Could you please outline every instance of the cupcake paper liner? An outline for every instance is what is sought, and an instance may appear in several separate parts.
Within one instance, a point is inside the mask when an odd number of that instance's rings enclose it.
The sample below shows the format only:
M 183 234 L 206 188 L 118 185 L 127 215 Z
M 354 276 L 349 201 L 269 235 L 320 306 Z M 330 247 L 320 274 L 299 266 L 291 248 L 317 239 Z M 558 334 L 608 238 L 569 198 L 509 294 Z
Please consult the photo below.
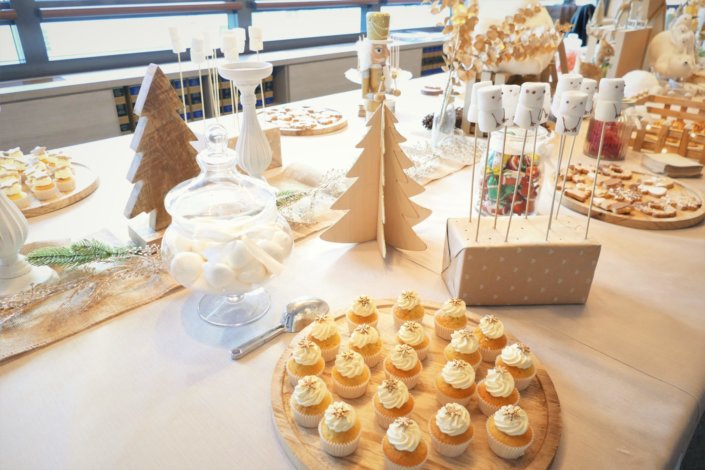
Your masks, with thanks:
M 392 417 L 387 416 L 379 412 L 379 411 L 375 406 L 375 414 L 377 423 L 382 427 L 382 428 L 387 429 L 389 426 L 396 418 L 404 416 L 408 416 L 408 413 L 407 415 L 403 415 Z
M 445 340 L 449 341 L 453 338 L 451 338 L 451 334 L 455 331 L 455 329 L 449 328 L 442 325 L 436 321 L 434 319 L 435 329 L 436 335 Z
M 479 359 L 474 363 L 469 362 L 465 359 L 463 359 L 471 365 L 476 372 L 481 364 L 482 364 L 483 360 L 481 352 L 479 355 Z M 450 344 L 448 345 L 447 345 L 443 352 L 444 352 L 444 356 L 448 361 L 452 360 L 447 352 L 449 350 L 455 352 L 455 351 Z M 459 354 L 461 353 L 457 353 L 455 354 Z
M 327 362 L 333 361 L 338 353 L 340 348 L 340 344 L 339 344 L 335 346 L 334 347 L 325 349 L 321 348 L 321 355 L 326 363 Z
M 390 470 L 421 470 L 425 465 L 427 458 L 420 463 L 416 465 L 412 466 L 403 466 L 395 463 L 388 459 L 389 458 L 384 454 L 385 469 Z
M 295 421 L 301 426 L 307 428 L 316 428 L 318 425 L 324 414 L 323 412 L 314 415 L 302 414 L 296 409 L 292 400 L 290 403 L 291 410 Z
M 397 331 L 401 327 L 404 322 L 409 321 L 416 321 L 423 324 L 423 316 L 419 319 L 400 319 L 395 315 L 393 315 L 395 328 Z
M 463 443 L 455 444 L 450 444 L 440 441 L 431 431 L 431 426 L 429 421 L 429 433 L 431 436 L 432 447 L 440 454 L 446 457 L 457 457 L 461 455 L 465 452 L 469 445 L 472 441 L 474 436 L 467 441 Z
M 363 359 L 366 365 L 371 368 L 376 366 L 383 358 L 383 352 L 381 348 L 377 353 L 370 355 L 363 355 Z
M 346 318 L 346 322 L 348 327 L 349 333 L 352 333 L 355 328 L 361 324 L 359 324 L 353 322 Z M 377 319 L 372 322 L 366 323 L 375 328 L 377 328 L 378 323 L 378 319 Z
M 488 417 L 492 415 L 504 405 L 495 406 L 483 400 L 480 394 L 478 394 L 478 401 L 479 407 L 483 414 Z M 518 396 L 516 401 L 512 403 L 506 403 L 516 405 L 519 401 L 520 397 Z
M 409 390 L 413 389 L 417 385 L 423 370 L 422 366 L 418 373 L 412 376 L 406 377 L 397 376 L 389 372 L 386 367 L 384 367 L 385 375 L 386 379 L 397 379 L 402 381 L 406 385 Z
M 363 383 L 358 385 L 352 386 L 347 386 L 338 382 L 334 377 L 333 379 L 333 389 L 340 397 L 350 399 L 358 398 L 362 396 L 366 393 L 368 386 L 369 382 L 369 378 Z
M 482 356 L 482 360 L 486 362 L 489 362 L 494 364 L 497 356 L 501 353 L 502 348 L 494 350 L 480 347 L 479 349 Z
M 290 372 L 287 367 L 287 373 L 289 380 L 290 384 L 294 387 L 295 387 L 300 379 L 304 377 L 304 375 L 300 376 L 298 376 Z M 326 369 L 322 369 L 320 373 L 314 375 L 318 376 L 320 377 L 323 372 Z M 308 375 L 313 375 L 315 374 L 305 374 Z
M 343 457 L 351 454 L 355 452 L 358 446 L 361 435 L 360 432 L 353 440 L 347 443 L 336 443 L 330 442 L 321 437 L 320 439 L 323 450 L 330 455 L 336 457 Z M 321 435 L 320 426 L 320 421 L 318 427 L 319 435 Z
M 440 390 L 436 387 L 435 387 L 437 402 L 442 406 L 448 403 L 457 403 L 463 406 L 468 406 L 472 398 L 475 394 L 475 392 L 471 395 L 465 398 L 458 398 L 449 396 L 445 394 Z
M 533 437 L 527 445 L 518 447 L 509 446 L 497 440 L 489 431 L 489 418 L 486 425 L 488 444 L 492 451 L 498 456 L 505 459 L 516 459 L 522 456 L 531 445 L 533 442 Z
M 534 373 L 531 377 L 523 378 L 515 378 L 515 385 L 518 391 L 522 391 L 529 387 L 534 378 L 536 374 Z

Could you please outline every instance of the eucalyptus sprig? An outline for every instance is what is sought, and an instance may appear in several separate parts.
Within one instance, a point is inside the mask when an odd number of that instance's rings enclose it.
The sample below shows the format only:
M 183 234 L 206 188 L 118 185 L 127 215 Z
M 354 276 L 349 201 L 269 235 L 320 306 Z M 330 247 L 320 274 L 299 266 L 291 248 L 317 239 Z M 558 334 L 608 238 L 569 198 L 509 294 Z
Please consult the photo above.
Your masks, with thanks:
M 156 247 L 115 247 L 94 239 L 84 239 L 65 247 L 45 247 L 34 250 L 26 256 L 26 261 L 35 266 L 56 266 L 70 269 L 92 263 L 101 262 L 105 263 L 119 261 L 134 256 L 143 256 L 155 253 Z

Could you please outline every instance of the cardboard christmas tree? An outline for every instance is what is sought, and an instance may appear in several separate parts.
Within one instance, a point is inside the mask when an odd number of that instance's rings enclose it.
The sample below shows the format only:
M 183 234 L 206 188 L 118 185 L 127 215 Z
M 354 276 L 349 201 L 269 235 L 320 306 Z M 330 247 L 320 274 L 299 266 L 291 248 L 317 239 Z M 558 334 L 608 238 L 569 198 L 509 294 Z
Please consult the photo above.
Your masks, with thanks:
M 196 151 L 190 143 L 198 139 L 178 114 L 181 103 L 169 80 L 156 64 L 151 64 L 148 68 L 134 107 L 134 113 L 140 116 L 132 141 L 131 147 L 136 153 L 127 176 L 128 181 L 135 183 L 125 209 L 125 216 L 131 219 L 142 213 L 149 213 L 147 223 L 130 223 L 130 235 L 134 241 L 141 244 L 154 242 L 161 239 L 160 233 L 170 224 L 171 219 L 164 206 L 164 199 L 169 190 L 181 182 L 199 174 L 199 168 L 196 161 Z
M 380 106 L 368 121 L 369 130 L 357 147 L 364 150 L 347 174 L 348 177 L 357 179 L 348 190 L 332 205 L 332 209 L 349 211 L 320 237 L 324 240 L 343 243 L 359 243 L 376 240 L 382 257 L 386 256 L 386 244 L 400 249 L 418 251 L 426 249 L 425 243 L 417 236 L 412 227 L 429 216 L 431 211 L 416 204 L 409 198 L 423 192 L 423 187 L 405 174 L 404 170 L 412 167 L 413 163 L 405 154 L 399 144 L 407 140 L 394 128 L 397 120 L 387 106 Z

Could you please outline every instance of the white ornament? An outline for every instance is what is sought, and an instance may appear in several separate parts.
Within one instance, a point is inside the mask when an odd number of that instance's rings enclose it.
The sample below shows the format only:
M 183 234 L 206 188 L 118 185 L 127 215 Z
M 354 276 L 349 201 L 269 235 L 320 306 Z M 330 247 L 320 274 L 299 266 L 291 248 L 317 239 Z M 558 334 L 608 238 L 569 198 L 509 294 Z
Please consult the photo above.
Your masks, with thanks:
M 483 132 L 490 132 L 498 130 L 502 126 L 503 120 L 503 112 L 500 86 L 490 86 L 479 89 L 477 94 L 478 112 L 478 123 L 479 129 Z
M 520 86 L 516 85 L 502 85 L 501 88 L 502 102 L 502 106 L 504 113 L 504 125 L 509 127 L 512 123 L 518 104 L 520 90 Z
M 227 244 L 224 249 L 225 255 L 224 259 L 225 259 L 228 265 L 237 270 L 242 268 L 254 259 L 242 241 L 237 240 Z
M 286 257 L 284 249 L 279 245 L 269 240 L 260 240 L 256 242 L 256 245 L 262 249 L 279 262 L 283 262 Z
M 485 87 L 492 86 L 492 81 L 482 81 L 480 82 L 476 82 L 472 85 L 471 94 L 472 97 L 470 106 L 468 112 L 468 121 L 472 123 L 477 123 L 478 117 L 477 94 L 478 90 Z
M 208 262 L 204 267 L 204 277 L 211 286 L 217 289 L 226 288 L 234 282 L 236 282 L 236 273 L 225 264 Z
M 261 283 L 267 279 L 268 275 L 267 271 L 261 263 L 257 262 L 253 262 L 237 275 L 237 279 L 241 282 L 248 284 L 257 284 Z

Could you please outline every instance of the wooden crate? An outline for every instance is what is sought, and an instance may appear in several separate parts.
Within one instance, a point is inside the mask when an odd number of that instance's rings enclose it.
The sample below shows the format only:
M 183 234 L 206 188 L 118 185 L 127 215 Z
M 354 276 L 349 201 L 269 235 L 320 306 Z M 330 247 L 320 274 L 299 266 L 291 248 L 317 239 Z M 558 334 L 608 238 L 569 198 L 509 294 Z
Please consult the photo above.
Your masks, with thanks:
M 701 162 L 705 162 L 705 102 L 698 100 L 692 100 L 676 97 L 657 95 L 648 95 L 637 100 L 636 104 L 645 105 L 648 113 L 661 117 L 660 123 L 653 123 L 644 121 L 640 127 L 633 132 L 630 141 L 630 146 L 636 151 L 660 152 L 665 151 L 678 154 L 682 156 L 695 159 Z

